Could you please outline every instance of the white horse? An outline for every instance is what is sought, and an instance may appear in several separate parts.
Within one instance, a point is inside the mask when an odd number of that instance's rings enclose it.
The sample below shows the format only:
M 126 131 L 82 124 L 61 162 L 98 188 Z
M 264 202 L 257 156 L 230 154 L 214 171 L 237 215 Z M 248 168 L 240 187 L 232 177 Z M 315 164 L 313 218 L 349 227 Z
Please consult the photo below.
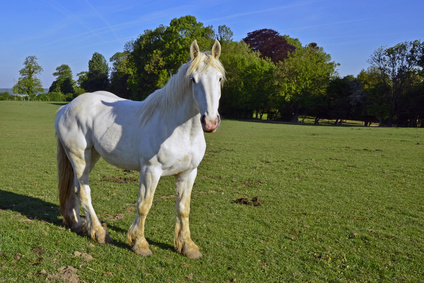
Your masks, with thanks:
M 161 176 L 176 176 L 176 222 L 174 244 L 177 251 L 190 258 L 202 258 L 197 245 L 191 239 L 189 227 L 190 198 L 198 167 L 205 153 L 206 144 L 203 132 L 215 132 L 220 123 L 218 108 L 225 71 L 218 59 L 222 48 L 217 40 L 209 53 L 201 53 L 195 40 L 190 47 L 191 61 L 182 65 L 176 75 L 172 76 L 166 86 L 154 92 L 144 101 L 138 102 L 122 99 L 111 93 L 102 91 L 80 95 L 70 103 L 59 110 L 55 122 L 57 141 L 58 188 L 61 210 L 65 222 L 73 231 L 86 233 L 93 239 L 100 243 L 110 242 L 110 238 L 107 232 L 102 226 L 92 206 L 89 183 L 89 174 L 101 155 L 109 163 L 124 169 L 136 170 L 140 171 L 139 191 L 137 203 L 137 215 L 127 234 L 127 239 L 130 244 L 135 243 L 131 250 L 146 257 L 152 254 L 144 234 L 144 228 L 146 217 L 151 207 L 156 187 Z M 78 199 L 86 215 L 85 226 L 80 218 Z

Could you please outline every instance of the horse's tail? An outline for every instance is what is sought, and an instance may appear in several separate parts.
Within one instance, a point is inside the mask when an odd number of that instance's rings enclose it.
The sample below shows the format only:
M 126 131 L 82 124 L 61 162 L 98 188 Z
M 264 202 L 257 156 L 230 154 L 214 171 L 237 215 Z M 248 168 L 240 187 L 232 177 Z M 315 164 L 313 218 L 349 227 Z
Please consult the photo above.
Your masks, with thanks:
M 58 195 L 60 204 L 61 212 L 64 218 L 64 220 L 68 225 L 72 226 L 72 219 L 68 219 L 69 215 L 68 211 L 73 209 L 73 207 L 68 207 L 73 205 L 73 198 L 75 198 L 74 185 L 74 173 L 72 165 L 67 156 L 61 140 L 57 136 L 57 158 L 58 180 Z

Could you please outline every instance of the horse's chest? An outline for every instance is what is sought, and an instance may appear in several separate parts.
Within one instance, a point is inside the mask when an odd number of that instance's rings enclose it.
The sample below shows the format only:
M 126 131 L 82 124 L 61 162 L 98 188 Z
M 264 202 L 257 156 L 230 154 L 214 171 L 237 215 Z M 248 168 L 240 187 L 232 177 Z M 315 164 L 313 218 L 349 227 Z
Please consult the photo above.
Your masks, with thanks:
M 192 156 L 190 155 L 186 155 L 176 159 L 172 162 L 164 163 L 162 165 L 163 175 L 167 176 L 171 175 L 175 175 L 188 170 L 191 170 L 197 167 L 198 163 L 197 165 L 192 163 Z
M 196 143 L 180 143 L 176 142 L 163 145 L 158 155 L 158 161 L 161 163 L 164 174 L 162 175 L 173 175 L 181 173 L 186 171 L 195 169 L 200 163 L 204 155 L 205 149 L 205 143 L 200 140 Z

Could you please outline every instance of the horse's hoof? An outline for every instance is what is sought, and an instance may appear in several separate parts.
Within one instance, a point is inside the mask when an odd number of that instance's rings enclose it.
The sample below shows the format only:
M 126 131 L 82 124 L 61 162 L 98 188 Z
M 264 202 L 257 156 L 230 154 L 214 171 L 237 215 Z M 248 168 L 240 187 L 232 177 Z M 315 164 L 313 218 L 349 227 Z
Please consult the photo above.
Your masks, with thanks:
M 111 243 L 112 241 L 107 231 L 103 229 L 104 230 L 97 231 L 95 234 L 95 240 L 100 244 L 102 244 Z
M 71 227 L 71 231 L 76 233 L 77 234 L 81 235 L 85 233 L 85 229 L 84 225 L 77 225 L 79 226 L 75 226 Z
M 113 242 L 111 238 L 107 232 L 106 231 L 106 235 L 104 243 L 108 244 Z
M 133 246 L 132 251 L 135 253 L 144 257 L 147 257 L 153 255 L 152 251 L 149 248 L 145 249 L 143 249 L 134 247 Z
M 184 253 L 185 256 L 190 259 L 199 259 L 203 257 L 203 255 L 198 251 L 192 251 Z

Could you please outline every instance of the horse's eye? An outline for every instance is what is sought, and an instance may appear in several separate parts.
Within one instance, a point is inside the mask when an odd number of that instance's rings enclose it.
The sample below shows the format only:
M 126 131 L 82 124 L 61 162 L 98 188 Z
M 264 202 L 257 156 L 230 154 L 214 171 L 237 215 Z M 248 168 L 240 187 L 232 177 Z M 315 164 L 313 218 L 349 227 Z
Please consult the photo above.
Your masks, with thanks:
M 196 81 L 194 77 L 192 77 L 190 78 L 193 83 L 196 83 Z
M 223 81 L 222 80 L 222 78 L 219 78 L 219 82 Z

